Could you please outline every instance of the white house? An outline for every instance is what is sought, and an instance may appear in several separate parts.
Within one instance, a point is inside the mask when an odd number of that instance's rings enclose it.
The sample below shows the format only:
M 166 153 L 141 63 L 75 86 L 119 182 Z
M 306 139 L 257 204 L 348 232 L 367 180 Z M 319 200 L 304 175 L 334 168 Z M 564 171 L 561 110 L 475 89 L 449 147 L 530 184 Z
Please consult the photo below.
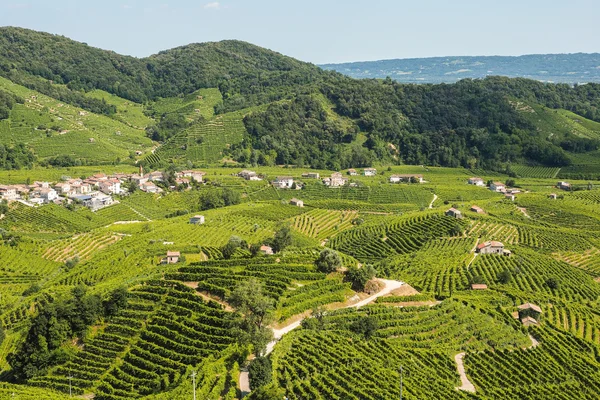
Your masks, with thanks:
M 325 178 L 324 177 L 323 182 L 326 186 L 333 187 L 338 187 L 346 185 L 348 183 L 348 179 L 343 176 L 340 172 L 336 172 L 332 173 L 331 177 Z
M 496 192 L 505 192 L 506 190 L 506 185 L 500 182 L 493 182 L 492 184 L 491 182 L 489 189 Z
M 478 186 L 484 187 L 485 185 L 485 183 L 483 179 L 479 177 L 472 177 L 468 179 L 468 184 Z
M 70 183 L 66 182 L 61 182 L 54 185 L 54 189 L 60 194 L 66 194 L 70 192 L 71 191 L 71 187 Z
M 146 176 L 135 174 L 131 176 L 131 180 L 141 187 L 141 186 L 149 181 L 148 177 Z
M 394 174 L 396 175 L 391 175 L 389 179 L 390 183 L 396 183 L 405 182 L 410 183 L 413 178 L 419 183 L 423 183 L 424 182 L 423 177 L 423 175 L 417 174 Z
M 58 194 L 54 189 L 48 188 L 44 188 L 39 190 L 39 197 L 41 197 L 44 201 L 44 203 L 49 203 L 53 201 L 58 198 Z
M 571 188 L 571 184 L 567 182 L 561 181 L 557 183 L 557 187 L 563 190 L 570 190 Z
M 148 193 L 158 193 L 160 190 L 154 183 L 150 182 L 145 182 L 139 186 L 140 190 L 141 190 Z
M 504 244 L 500 242 L 496 241 L 489 241 L 482 243 L 477 246 L 476 251 L 481 254 L 497 254 L 510 255 L 510 251 L 504 249 Z
M 2 185 L 1 187 L 0 185 L 0 196 L 5 200 L 14 200 L 18 198 L 17 191 L 15 187 L 11 186 L 6 186 Z
M 290 200 L 290 204 L 299 207 L 304 207 L 304 205 L 303 201 L 295 198 L 293 198 Z
M 202 215 L 195 215 L 194 217 L 190 218 L 189 223 L 192 224 L 196 225 L 200 225 L 205 223 L 205 217 Z
M 164 180 L 164 176 L 163 172 L 159 171 L 153 171 L 147 175 L 149 181 L 158 182 L 160 182 Z
M 363 175 L 366 176 L 376 176 L 377 172 L 378 171 L 374 168 L 364 168 L 363 171 Z
M 100 191 L 106 194 L 119 194 L 121 191 L 121 182 L 117 179 L 109 179 L 105 181 L 101 181 L 98 186 Z
M 181 171 L 180 176 L 192 179 L 197 182 L 202 182 L 203 180 L 203 176 L 207 174 L 206 173 L 201 171 L 191 170 L 183 170 L 185 171 Z
M 254 171 L 248 170 L 242 170 L 239 174 L 238 172 L 238 176 L 241 177 L 246 180 L 257 181 L 263 180 L 257 175 L 258 174 Z
M 272 182 L 273 186 L 274 186 L 281 189 L 287 189 L 292 188 L 293 184 L 294 184 L 294 180 L 292 177 L 288 176 L 279 176 Z

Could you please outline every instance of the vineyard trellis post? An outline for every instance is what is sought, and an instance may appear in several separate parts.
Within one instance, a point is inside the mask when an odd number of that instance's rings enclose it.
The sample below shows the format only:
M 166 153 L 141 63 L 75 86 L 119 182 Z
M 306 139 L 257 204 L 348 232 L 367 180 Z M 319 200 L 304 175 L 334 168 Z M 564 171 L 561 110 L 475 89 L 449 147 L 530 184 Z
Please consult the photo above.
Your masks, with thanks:
M 403 369 L 401 365 L 400 367 L 400 400 L 404 399 L 403 398 Z
M 193 400 L 196 400 L 196 371 L 192 371 L 191 377 L 192 377 L 193 395 Z

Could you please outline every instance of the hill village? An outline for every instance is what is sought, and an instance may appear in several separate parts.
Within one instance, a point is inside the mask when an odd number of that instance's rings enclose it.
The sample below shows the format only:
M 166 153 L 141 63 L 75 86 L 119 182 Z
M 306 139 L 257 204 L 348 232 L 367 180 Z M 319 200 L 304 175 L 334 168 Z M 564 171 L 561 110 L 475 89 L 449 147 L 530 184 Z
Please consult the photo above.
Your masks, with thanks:
M 140 172 L 133 174 L 117 173 L 109 175 L 100 173 L 84 178 L 63 177 L 62 181 L 54 182 L 36 181 L 31 184 L 0 185 L 0 198 L 8 202 L 19 202 L 32 208 L 52 203 L 60 205 L 67 205 L 76 202 L 95 211 L 116 203 L 115 196 L 125 196 L 138 189 L 147 193 L 161 193 L 165 191 L 188 190 L 204 182 L 205 172 L 196 170 L 185 170 L 172 173 L 157 171 L 145 173 L 140 166 Z M 358 176 L 359 172 L 355 169 L 348 169 L 345 175 L 340 172 L 333 172 L 330 176 L 322 178 L 318 172 L 306 172 L 301 175 L 302 179 L 321 180 L 323 185 L 330 188 L 357 187 L 359 183 L 351 181 L 351 177 Z M 492 191 L 504 194 L 507 200 L 514 201 L 520 190 L 516 188 L 509 188 L 504 183 L 491 181 L 486 183 L 481 177 L 471 177 L 466 183 L 470 185 L 485 187 Z M 304 183 L 291 176 L 278 176 L 269 183 L 276 189 L 302 190 Z M 390 184 L 408 183 L 415 184 L 426 183 L 422 174 L 393 174 L 387 179 Z M 266 180 L 265 176 L 250 170 L 242 170 L 241 172 L 233 174 L 241 179 L 252 181 Z M 361 173 L 365 177 L 376 177 L 378 171 L 374 168 L 364 168 Z M 460 211 L 453 208 L 446 211 L 446 215 L 462 218 Z M 567 182 L 558 182 L 556 188 L 564 190 L 571 190 L 571 185 Z M 294 198 L 289 203 L 301 207 L 305 204 L 302 200 Z M 475 204 L 470 210 L 480 213 L 485 212 Z M 549 198 L 557 199 L 557 194 L 552 193 Z

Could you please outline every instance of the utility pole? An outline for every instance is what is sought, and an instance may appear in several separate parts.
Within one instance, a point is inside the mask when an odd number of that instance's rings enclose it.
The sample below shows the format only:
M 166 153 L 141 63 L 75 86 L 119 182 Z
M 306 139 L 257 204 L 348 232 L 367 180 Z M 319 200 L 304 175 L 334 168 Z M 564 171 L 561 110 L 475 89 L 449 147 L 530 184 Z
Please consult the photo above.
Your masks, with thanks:
M 403 369 L 401 365 L 400 367 L 400 400 L 404 399 L 403 398 Z
M 192 371 L 191 378 L 192 376 L 193 386 L 193 400 L 196 400 L 196 380 L 195 380 L 197 373 L 196 375 L 196 371 Z

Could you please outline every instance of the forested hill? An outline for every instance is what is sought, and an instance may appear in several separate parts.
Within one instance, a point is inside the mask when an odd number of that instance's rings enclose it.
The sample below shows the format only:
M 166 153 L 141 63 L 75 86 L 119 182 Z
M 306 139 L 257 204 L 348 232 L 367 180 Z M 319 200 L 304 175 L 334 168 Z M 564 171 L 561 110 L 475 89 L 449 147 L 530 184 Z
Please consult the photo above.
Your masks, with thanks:
M 574 54 L 549 54 L 514 56 L 468 56 L 398 59 L 330 64 L 321 65 L 324 69 L 337 71 L 355 78 L 383 78 L 390 77 L 398 82 L 409 83 L 453 83 L 464 78 L 482 78 L 492 75 L 512 77 L 520 77 L 548 82 L 565 83 L 573 84 L 577 83 L 600 82 L 600 53 L 578 53 Z
M 400 163 L 504 169 L 510 163 L 528 163 L 551 166 L 566 166 L 577 160 L 596 160 L 600 141 L 600 85 L 545 84 L 534 80 L 491 77 L 476 80 L 466 79 L 453 84 L 424 85 L 402 84 L 391 80 L 355 79 L 240 41 L 193 44 L 161 52 L 146 58 L 130 57 L 99 49 L 59 36 L 17 28 L 0 28 L 0 75 L 19 85 L 91 112 L 123 121 L 118 109 L 120 102 L 108 101 L 106 96 L 91 96 L 91 92 L 99 89 L 137 104 L 156 123 L 141 127 L 140 132 L 161 145 L 153 156 L 138 160 L 150 165 L 174 162 L 203 164 L 232 159 L 242 164 L 288 164 L 333 169 L 368 166 L 380 163 Z M 215 102 L 197 106 L 185 102 L 202 88 L 218 93 Z M 10 126 L 24 123 L 5 111 L 4 116 L 10 116 Z M 194 113 L 196 107 L 209 107 L 208 112 Z M 14 106 L 14 101 L 5 101 L 4 110 Z M 179 102 L 189 104 L 180 108 L 168 106 Z M 39 126 L 34 125 L 31 134 L 38 134 Z

